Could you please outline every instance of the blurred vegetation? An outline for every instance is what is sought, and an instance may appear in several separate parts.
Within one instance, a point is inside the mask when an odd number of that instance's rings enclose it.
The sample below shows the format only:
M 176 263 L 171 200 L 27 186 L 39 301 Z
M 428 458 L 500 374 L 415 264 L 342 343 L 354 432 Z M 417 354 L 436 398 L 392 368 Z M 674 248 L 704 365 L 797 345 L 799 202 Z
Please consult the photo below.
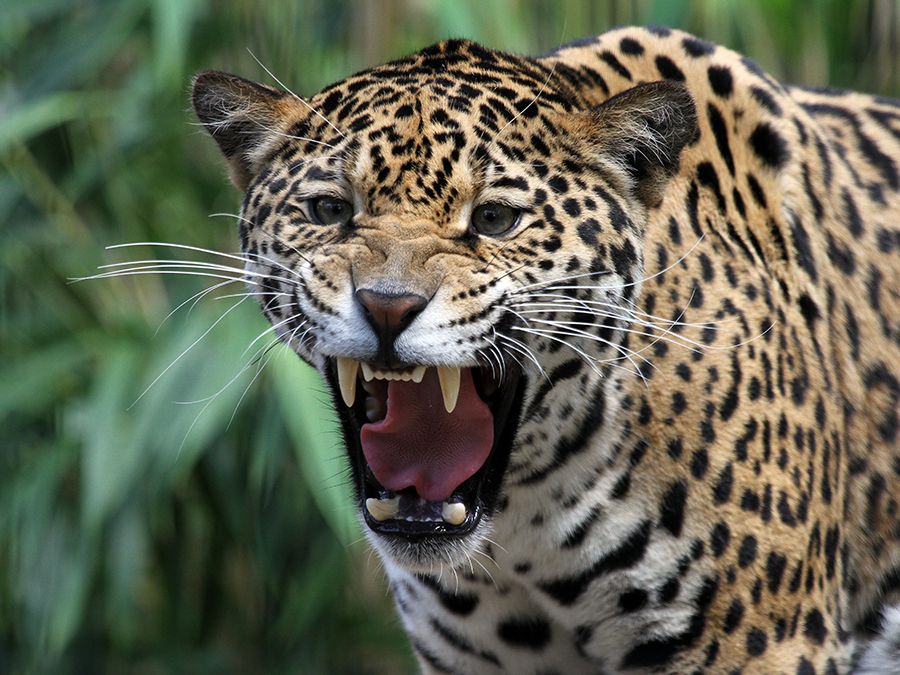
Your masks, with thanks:
M 240 292 L 232 286 L 186 306 L 181 305 L 213 282 L 185 275 L 153 275 L 74 283 L 103 265 L 131 259 L 217 259 L 159 245 L 107 251 L 106 246 L 131 242 L 168 242 L 226 252 L 236 249 L 233 219 L 208 215 L 237 212 L 240 194 L 226 182 L 215 146 L 192 125 L 186 93 L 192 72 L 212 67 L 271 82 L 256 58 L 298 93 L 312 93 L 336 78 L 448 36 L 467 36 L 501 49 L 544 52 L 563 42 L 625 23 L 660 23 L 682 27 L 747 53 L 779 78 L 811 84 L 828 84 L 892 95 L 900 94 L 900 12 L 896 0 L 643 0 L 615 2 L 560 0 L 380 0 L 217 1 L 213 0 L 0 0 L 0 499 L 0 673 L 220 674 L 233 673 L 410 673 L 413 667 L 376 562 L 367 552 L 347 500 L 338 441 L 316 376 L 279 348 L 258 357 L 267 326 L 252 303 L 216 297 Z

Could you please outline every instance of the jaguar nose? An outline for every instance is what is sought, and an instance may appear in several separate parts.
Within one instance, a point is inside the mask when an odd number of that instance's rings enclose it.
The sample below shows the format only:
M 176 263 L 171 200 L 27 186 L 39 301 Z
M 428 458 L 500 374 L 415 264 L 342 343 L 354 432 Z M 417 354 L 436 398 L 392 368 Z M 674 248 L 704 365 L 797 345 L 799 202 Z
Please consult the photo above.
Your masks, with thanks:
M 428 303 L 428 299 L 421 295 L 413 293 L 394 293 L 384 292 L 368 289 L 358 289 L 355 294 L 357 299 L 364 309 L 366 317 L 379 339 L 380 355 L 386 364 L 390 364 L 394 341 L 412 322 Z

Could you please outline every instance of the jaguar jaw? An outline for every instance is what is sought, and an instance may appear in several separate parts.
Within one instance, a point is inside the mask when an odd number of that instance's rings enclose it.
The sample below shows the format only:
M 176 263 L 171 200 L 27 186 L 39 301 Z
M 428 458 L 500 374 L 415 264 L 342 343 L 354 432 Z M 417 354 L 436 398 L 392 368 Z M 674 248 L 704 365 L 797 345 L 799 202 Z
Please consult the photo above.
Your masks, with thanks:
M 507 464 L 520 413 L 523 387 L 520 373 L 507 371 L 501 380 L 489 369 L 415 365 L 400 369 L 383 370 L 368 363 L 339 358 L 330 361 L 325 375 L 332 387 L 353 474 L 362 515 L 369 528 L 380 535 L 400 537 L 410 542 L 469 534 L 483 518 L 496 510 L 501 480 Z

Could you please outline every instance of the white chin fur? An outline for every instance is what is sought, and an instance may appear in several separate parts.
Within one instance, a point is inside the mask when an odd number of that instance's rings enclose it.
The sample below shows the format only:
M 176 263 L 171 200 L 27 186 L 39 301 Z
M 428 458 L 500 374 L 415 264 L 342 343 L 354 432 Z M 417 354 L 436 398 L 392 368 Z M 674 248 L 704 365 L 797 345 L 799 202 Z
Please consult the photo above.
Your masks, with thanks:
M 857 666 L 853 671 L 853 675 L 900 675 L 900 605 L 886 608 L 883 612 L 883 616 L 880 634 L 865 644 Z

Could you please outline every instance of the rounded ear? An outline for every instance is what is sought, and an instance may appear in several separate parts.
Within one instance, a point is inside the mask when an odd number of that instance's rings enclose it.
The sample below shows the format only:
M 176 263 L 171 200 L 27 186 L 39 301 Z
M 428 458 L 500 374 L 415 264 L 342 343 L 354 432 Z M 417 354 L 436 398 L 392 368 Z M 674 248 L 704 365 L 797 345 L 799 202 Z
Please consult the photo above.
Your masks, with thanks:
M 632 183 L 640 200 L 648 206 L 656 205 L 661 199 L 669 180 L 678 169 L 680 155 L 684 147 L 695 140 L 698 134 L 697 114 L 692 96 L 684 85 L 671 81 L 660 81 L 636 86 L 579 115 L 583 126 L 598 153 L 599 159 L 619 173 L 624 173 Z
M 239 189 L 246 190 L 251 180 L 259 172 L 259 163 L 277 142 L 293 120 L 289 113 L 295 109 L 293 95 L 233 75 L 216 71 L 202 71 L 194 77 L 192 89 L 192 103 L 194 111 L 204 128 L 217 142 L 229 165 L 229 174 L 232 181 Z

